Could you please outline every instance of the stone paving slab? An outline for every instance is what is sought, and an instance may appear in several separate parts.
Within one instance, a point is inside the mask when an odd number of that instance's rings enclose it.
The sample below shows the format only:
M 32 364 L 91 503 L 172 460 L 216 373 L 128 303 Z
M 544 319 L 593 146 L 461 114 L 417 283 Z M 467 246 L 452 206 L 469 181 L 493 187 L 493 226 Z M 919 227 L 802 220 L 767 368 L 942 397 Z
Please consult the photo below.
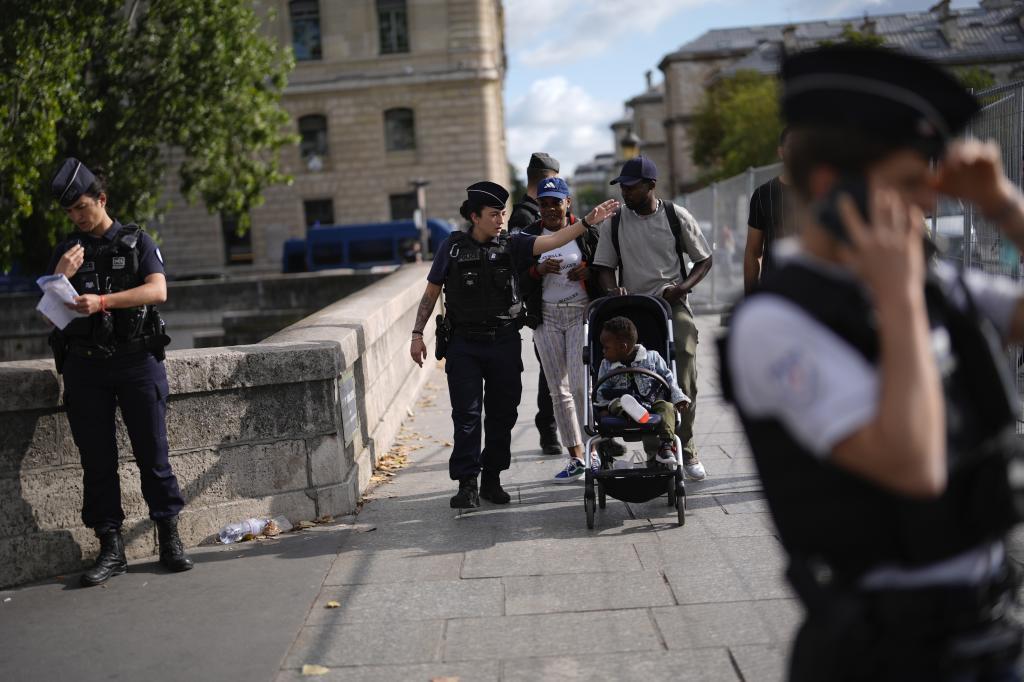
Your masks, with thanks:
M 407 665 L 372 665 L 353 667 L 332 668 L 325 674 L 312 677 L 302 675 L 300 671 L 283 671 L 277 678 L 277 682 L 376 682 L 417 681 L 428 682 L 432 680 L 449 678 L 464 682 L 498 682 L 501 677 L 501 664 L 497 661 L 474 661 L 451 663 L 444 662 Z
M 515 576 L 502 579 L 505 589 L 505 610 L 508 615 L 546 613 L 569 611 L 583 612 L 610 609 L 623 609 L 670 605 L 676 602 L 663 574 L 656 570 L 624 573 L 571 574 L 536 576 Z
M 444 620 L 402 622 L 398 621 L 309 626 L 301 628 L 281 667 L 285 669 L 300 669 L 305 664 L 315 664 L 327 667 L 345 667 L 369 665 L 408 664 L 440 660 L 446 624 Z
M 519 682 L 587 680 L 591 682 L 735 682 L 738 678 L 727 648 L 696 650 L 684 653 L 662 652 L 623 653 L 588 656 L 567 656 L 510 660 L 503 663 L 502 678 L 503 682 Z M 745 677 L 748 681 L 773 678 Z
M 451 620 L 445 635 L 444 661 L 491 660 L 495 658 L 519 658 L 633 651 L 657 651 L 661 649 L 661 638 L 649 611 L 645 609 L 562 613 Z
M 409 581 L 387 584 L 328 586 L 322 590 L 315 603 L 306 622 L 313 625 L 360 622 L 409 621 L 482 615 L 501 616 L 504 610 L 504 594 L 502 582 L 496 579 L 478 580 L 427 581 L 417 582 Z M 328 608 L 327 603 L 333 601 L 340 605 L 335 608 Z

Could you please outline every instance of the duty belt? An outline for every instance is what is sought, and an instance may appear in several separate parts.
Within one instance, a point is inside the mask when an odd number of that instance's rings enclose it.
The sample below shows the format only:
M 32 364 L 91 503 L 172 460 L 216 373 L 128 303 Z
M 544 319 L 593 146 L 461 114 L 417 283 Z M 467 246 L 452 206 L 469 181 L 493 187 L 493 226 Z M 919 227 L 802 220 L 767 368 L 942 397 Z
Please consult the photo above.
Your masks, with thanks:
M 493 342 L 499 339 L 509 337 L 514 333 L 518 333 L 518 326 L 514 323 L 508 323 L 500 326 L 484 327 L 456 326 L 453 331 L 453 335 L 461 337 L 471 341 Z
M 132 354 L 150 349 L 150 341 L 156 337 L 148 336 L 126 342 L 122 342 L 112 346 L 103 346 L 71 340 L 68 351 L 70 355 L 92 359 L 108 359 Z

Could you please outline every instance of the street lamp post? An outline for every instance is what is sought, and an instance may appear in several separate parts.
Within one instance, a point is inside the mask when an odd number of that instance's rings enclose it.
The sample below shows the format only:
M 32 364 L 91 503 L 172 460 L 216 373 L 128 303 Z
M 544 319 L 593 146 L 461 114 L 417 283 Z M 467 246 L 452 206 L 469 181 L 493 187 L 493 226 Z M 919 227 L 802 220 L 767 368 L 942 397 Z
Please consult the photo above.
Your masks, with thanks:
M 422 260 L 427 260 L 429 251 L 429 232 L 427 224 L 425 191 L 425 187 L 431 183 L 427 180 L 422 178 L 417 178 L 410 181 L 410 183 L 416 191 L 416 203 L 417 207 L 416 214 L 417 227 L 419 232 L 421 251 Z

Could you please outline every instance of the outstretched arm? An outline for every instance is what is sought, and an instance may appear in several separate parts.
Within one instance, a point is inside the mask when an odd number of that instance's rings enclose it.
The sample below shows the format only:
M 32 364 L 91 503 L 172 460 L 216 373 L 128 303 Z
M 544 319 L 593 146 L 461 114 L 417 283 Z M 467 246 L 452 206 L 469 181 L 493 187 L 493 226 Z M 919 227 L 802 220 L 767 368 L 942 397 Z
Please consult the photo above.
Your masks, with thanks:
M 563 228 L 551 234 L 537 237 L 533 246 L 533 255 L 538 255 L 564 245 L 582 235 L 585 229 L 582 221 L 578 221 L 574 224 Z M 609 199 L 593 209 L 584 220 L 591 225 L 596 225 L 611 216 L 620 204 L 617 200 Z

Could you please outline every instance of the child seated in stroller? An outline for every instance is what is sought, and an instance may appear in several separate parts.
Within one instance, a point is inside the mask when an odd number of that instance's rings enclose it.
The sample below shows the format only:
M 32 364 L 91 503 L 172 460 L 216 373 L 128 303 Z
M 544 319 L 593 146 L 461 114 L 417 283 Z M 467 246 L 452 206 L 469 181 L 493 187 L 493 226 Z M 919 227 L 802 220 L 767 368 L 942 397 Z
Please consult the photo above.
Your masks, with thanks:
M 665 396 L 665 388 L 653 378 L 639 374 L 623 374 L 610 379 L 597 388 L 595 406 L 614 416 L 628 416 L 636 421 L 645 421 L 644 410 L 660 416 L 660 422 L 652 432 L 643 436 L 644 447 L 650 461 L 652 451 L 657 462 L 666 465 L 676 465 L 677 459 L 674 435 L 676 424 L 676 410 L 687 410 L 691 400 L 678 386 L 673 373 L 664 359 L 656 350 L 649 350 L 639 343 L 637 328 L 629 318 L 618 316 L 607 320 L 602 327 L 600 338 L 604 356 L 598 372 L 599 381 L 614 370 L 629 367 L 645 369 L 660 375 L 670 387 L 670 395 Z M 637 404 L 644 409 L 637 412 Z

